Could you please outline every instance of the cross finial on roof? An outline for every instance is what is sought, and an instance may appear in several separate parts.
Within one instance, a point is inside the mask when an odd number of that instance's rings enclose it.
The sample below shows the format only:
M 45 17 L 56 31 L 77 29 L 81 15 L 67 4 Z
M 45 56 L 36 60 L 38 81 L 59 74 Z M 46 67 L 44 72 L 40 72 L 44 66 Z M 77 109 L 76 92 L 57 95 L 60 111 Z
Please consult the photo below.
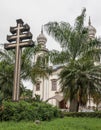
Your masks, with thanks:
M 90 27 L 91 24 L 91 20 L 89 15 L 89 22 L 88 23 Z
M 43 34 L 43 24 L 41 27 L 41 34 Z

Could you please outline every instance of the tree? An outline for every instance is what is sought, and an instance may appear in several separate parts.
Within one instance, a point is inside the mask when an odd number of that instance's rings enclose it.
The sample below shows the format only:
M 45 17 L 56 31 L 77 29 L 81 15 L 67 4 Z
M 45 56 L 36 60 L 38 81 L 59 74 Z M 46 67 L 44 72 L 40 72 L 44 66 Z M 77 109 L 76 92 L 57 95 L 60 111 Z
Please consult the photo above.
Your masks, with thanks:
M 87 59 L 86 60 L 82 59 L 78 59 L 80 60 L 74 61 L 70 63 L 66 66 L 63 69 L 60 73 L 59 78 L 60 76 L 61 89 L 64 94 L 64 95 L 67 99 L 69 98 L 71 103 L 70 107 L 70 111 L 78 111 L 80 105 L 86 105 L 89 96 L 91 97 L 95 97 L 95 94 L 99 93 L 101 90 L 101 72 L 101 66 L 95 66 L 93 62 Z M 74 106 L 75 103 L 75 108 Z M 101 93 L 100 94 L 101 96 Z
M 25 87 L 24 87 L 20 90 L 22 90 L 21 99 L 25 100 L 28 99 L 32 99 L 32 90 L 28 89 Z
M 97 39 L 92 40 L 89 37 L 88 29 L 86 27 L 85 29 L 84 23 L 85 13 L 86 9 L 83 9 L 81 15 L 76 18 L 75 23 L 73 28 L 69 23 L 65 22 L 59 22 L 61 23 L 55 22 L 50 22 L 45 25 L 45 28 L 48 34 L 52 36 L 56 41 L 58 41 L 63 49 L 62 51 L 52 51 L 50 54 L 51 61 L 55 64 L 60 64 L 65 65 L 64 66 L 60 74 L 59 75 L 61 85 L 61 89 L 64 95 L 64 97 L 70 99 L 70 111 L 78 111 L 79 105 L 81 104 L 85 104 L 87 101 L 87 95 L 91 95 L 92 97 L 93 91 L 97 93 L 99 91 L 100 93 L 101 87 L 100 89 L 101 83 L 101 66 L 95 66 L 94 64 L 95 60 L 94 58 L 99 56 L 100 51 L 101 53 L 101 48 L 98 47 L 101 45 L 101 42 Z
M 36 83 L 37 77 L 44 77 L 42 78 L 49 76 L 47 75 L 51 73 L 51 68 L 48 68 L 48 66 L 46 66 L 46 62 L 48 62 L 48 55 L 47 55 L 42 59 L 38 59 L 36 63 L 33 62 L 33 58 L 35 53 L 36 53 L 41 50 L 40 46 L 37 46 L 37 45 L 33 48 L 26 48 L 22 50 L 21 63 L 21 71 L 20 78 L 21 76 L 20 87 L 20 95 L 25 95 L 21 93 L 25 93 L 26 89 L 24 89 L 24 86 L 22 80 L 31 80 L 31 81 L 34 85 L 35 81 Z M 4 50 L 1 50 L 0 53 L 0 89 L 3 93 L 4 98 L 6 98 L 7 99 L 12 97 L 13 81 L 14 68 L 15 56 L 15 51 L 13 50 L 14 51 L 10 50 L 8 51 Z
M 4 98 L 8 98 L 7 99 L 12 97 L 13 81 L 14 68 L 15 56 L 15 51 L 13 50 L 14 51 L 8 50 L 10 51 L 2 50 L 0 52 L 0 90 L 3 92 Z M 25 80 L 30 79 L 30 73 L 32 69 L 32 65 L 33 61 L 32 62 L 33 55 L 35 51 L 35 49 L 33 48 L 25 48 L 27 49 L 23 49 L 21 59 L 21 74 L 20 89 L 24 88 L 23 87 L 22 79 Z M 19 91 L 22 92 L 22 91 L 23 90 Z
M 3 51 L 0 51 L 0 60 L 1 58 L 0 65 L 0 89 L 3 94 L 3 98 L 11 98 L 12 92 L 13 80 L 14 66 L 14 61 L 12 60 L 13 56 L 13 52 L 9 52 L 5 51 L 1 50 Z

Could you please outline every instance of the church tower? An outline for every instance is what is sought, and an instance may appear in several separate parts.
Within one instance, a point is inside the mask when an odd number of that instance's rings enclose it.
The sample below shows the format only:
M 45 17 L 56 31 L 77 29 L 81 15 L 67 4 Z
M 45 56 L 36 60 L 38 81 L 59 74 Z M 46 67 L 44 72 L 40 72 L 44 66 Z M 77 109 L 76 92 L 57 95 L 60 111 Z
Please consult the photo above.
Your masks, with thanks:
M 47 39 L 43 33 L 43 27 L 42 25 L 41 32 L 37 38 L 37 43 L 40 47 L 40 52 L 38 52 L 35 54 L 34 61 L 35 63 L 37 61 L 38 57 L 44 57 L 46 53 L 47 55 L 48 51 L 48 48 L 47 50 L 46 45 Z
M 38 38 L 37 36 L 37 41 L 40 46 L 41 44 L 41 48 L 45 49 L 46 47 L 46 45 L 47 39 L 43 33 L 43 25 L 41 29 L 41 34 L 39 34 Z
M 91 24 L 91 20 L 89 16 L 88 28 L 87 26 L 88 30 L 88 32 L 89 38 L 93 40 L 94 39 L 95 39 L 96 30 Z
M 48 68 L 48 64 L 47 53 L 49 52 L 47 48 L 46 47 L 47 38 L 45 36 L 43 32 L 43 27 L 42 25 L 41 32 L 37 38 L 37 45 L 39 45 L 39 51 L 37 52 L 36 53 L 34 57 L 34 62 L 35 64 L 38 60 L 40 62 L 42 67 L 45 68 L 47 66 Z M 36 84 L 34 84 L 33 91 L 33 97 L 35 97 L 35 95 L 39 95 L 41 100 L 45 101 L 47 96 L 47 86 L 48 82 L 46 78 L 43 76 L 44 77 L 39 77 L 36 82 Z

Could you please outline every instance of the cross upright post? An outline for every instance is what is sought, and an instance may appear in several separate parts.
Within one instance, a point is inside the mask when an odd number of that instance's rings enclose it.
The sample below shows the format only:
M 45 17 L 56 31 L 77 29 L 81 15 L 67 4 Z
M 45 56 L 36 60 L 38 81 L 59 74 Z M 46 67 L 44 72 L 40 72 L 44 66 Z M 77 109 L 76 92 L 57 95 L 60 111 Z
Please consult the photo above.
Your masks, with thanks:
M 15 67 L 14 74 L 13 89 L 13 98 L 12 96 L 13 101 L 19 101 L 19 91 L 20 77 L 21 61 L 21 51 L 23 47 L 34 46 L 34 42 L 32 40 L 32 34 L 33 33 L 29 32 L 30 28 L 28 24 L 25 24 L 24 26 L 22 19 L 18 19 L 17 21 L 16 19 L 17 25 L 16 27 L 10 27 L 10 32 L 14 35 L 7 35 L 7 41 L 11 43 L 7 44 L 9 43 L 3 45 L 5 46 L 3 47 L 7 50 L 16 48 L 15 49 Z

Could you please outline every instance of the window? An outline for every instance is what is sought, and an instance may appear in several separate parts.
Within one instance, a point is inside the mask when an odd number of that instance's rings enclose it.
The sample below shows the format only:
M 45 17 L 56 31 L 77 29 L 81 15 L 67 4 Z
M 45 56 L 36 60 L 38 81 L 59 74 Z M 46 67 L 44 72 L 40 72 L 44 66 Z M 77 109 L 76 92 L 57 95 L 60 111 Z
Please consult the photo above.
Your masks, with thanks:
M 36 85 L 36 91 L 40 91 L 40 82 L 37 82 Z
M 56 91 L 57 89 L 57 80 L 56 79 L 52 79 L 51 81 L 52 85 L 52 91 Z

